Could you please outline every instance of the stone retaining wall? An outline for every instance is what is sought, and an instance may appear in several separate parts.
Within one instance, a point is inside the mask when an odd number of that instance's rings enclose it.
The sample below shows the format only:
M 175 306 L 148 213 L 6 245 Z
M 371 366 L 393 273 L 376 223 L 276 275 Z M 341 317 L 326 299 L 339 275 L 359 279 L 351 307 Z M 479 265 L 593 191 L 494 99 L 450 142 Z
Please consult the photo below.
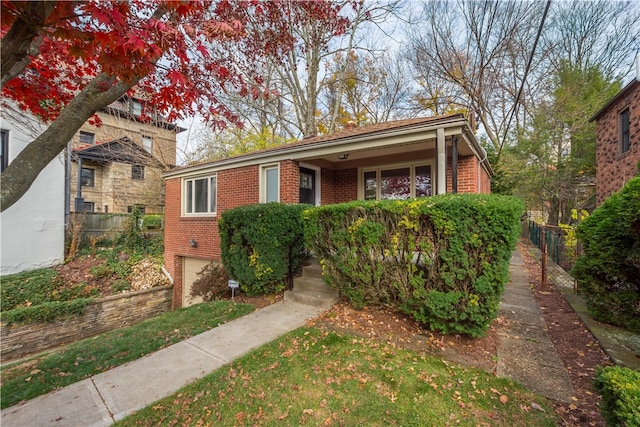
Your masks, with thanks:
M 89 304 L 82 315 L 74 316 L 69 316 L 58 321 L 46 323 L 12 324 L 1 324 L 0 356 L 3 364 L 10 360 L 41 352 L 55 347 L 139 322 L 171 310 L 172 302 L 172 286 L 159 287 L 111 296 Z

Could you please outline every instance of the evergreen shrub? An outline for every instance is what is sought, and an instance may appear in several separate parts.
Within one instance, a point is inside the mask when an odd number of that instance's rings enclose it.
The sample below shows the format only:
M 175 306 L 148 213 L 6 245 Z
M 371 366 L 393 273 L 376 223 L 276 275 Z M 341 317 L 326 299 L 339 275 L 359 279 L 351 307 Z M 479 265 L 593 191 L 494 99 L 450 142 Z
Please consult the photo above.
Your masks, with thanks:
M 578 227 L 577 233 L 583 244 L 583 253 L 578 259 L 572 271 L 573 276 L 578 280 L 579 289 L 585 298 L 588 309 L 596 320 L 623 327 L 635 333 L 640 333 L 640 176 L 630 180 L 619 192 L 612 195 L 583 222 Z
M 285 280 L 290 270 L 294 272 L 298 270 L 307 253 L 304 248 L 303 228 L 301 218 L 302 212 L 310 207 L 309 205 L 288 205 L 277 203 L 261 204 L 244 206 L 225 211 L 221 216 L 219 227 L 221 242 L 221 257 L 225 268 L 230 277 L 238 281 L 241 289 L 249 295 L 271 294 L 282 291 L 285 287 Z
M 596 389 L 602 396 L 601 412 L 608 425 L 615 426 L 640 426 L 640 372 L 627 368 L 615 366 L 597 369 L 594 384 Z
M 320 207 L 304 211 L 305 236 L 308 248 L 320 258 L 326 280 L 357 308 L 369 305 L 387 305 L 401 310 L 432 329 L 447 333 L 460 333 L 479 337 L 497 315 L 501 296 L 508 278 L 509 259 L 519 236 L 519 220 L 524 210 L 523 202 L 510 196 L 464 194 L 460 195 L 447 195 L 403 201 L 355 202 Z

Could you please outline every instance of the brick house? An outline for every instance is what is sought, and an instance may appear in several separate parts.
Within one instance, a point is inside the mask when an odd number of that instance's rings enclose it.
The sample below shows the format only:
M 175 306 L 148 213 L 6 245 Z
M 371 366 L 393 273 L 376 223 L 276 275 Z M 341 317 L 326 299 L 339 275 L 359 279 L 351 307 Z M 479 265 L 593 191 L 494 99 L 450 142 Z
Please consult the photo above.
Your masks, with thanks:
M 68 183 L 69 199 L 69 208 L 71 212 L 81 211 L 90 212 L 121 213 L 130 212 L 134 206 L 140 207 L 147 213 L 164 213 L 164 182 L 162 178 L 162 172 L 176 164 L 176 135 L 185 129 L 168 122 L 158 115 L 148 120 L 141 120 L 144 106 L 142 102 L 136 99 L 124 97 L 96 114 L 103 124 L 98 127 L 87 122 L 79 130 L 71 141 L 72 152 Z
M 621 189 L 627 181 L 637 175 L 640 162 L 640 63 L 636 78 L 624 88 L 592 117 L 590 121 L 596 121 L 596 182 L 597 206 L 601 205 L 607 197 Z
M 201 268 L 213 260 L 220 260 L 218 217 L 223 211 L 243 205 L 276 201 L 283 203 L 306 203 L 322 205 L 358 200 L 397 199 L 455 192 L 466 193 L 489 193 L 492 170 L 481 147 L 463 116 L 455 114 L 443 116 L 403 120 L 359 127 L 352 126 L 336 134 L 306 138 L 297 142 L 213 162 L 175 169 L 164 174 L 166 190 L 165 233 L 165 267 L 174 279 L 174 308 L 189 305 L 189 289 Z

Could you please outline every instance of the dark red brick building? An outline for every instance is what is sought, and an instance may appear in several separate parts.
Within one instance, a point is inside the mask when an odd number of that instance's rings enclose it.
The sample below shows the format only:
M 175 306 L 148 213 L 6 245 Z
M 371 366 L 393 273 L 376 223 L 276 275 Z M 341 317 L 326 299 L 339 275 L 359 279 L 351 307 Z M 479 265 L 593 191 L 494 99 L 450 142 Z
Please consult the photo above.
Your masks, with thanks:
M 199 270 L 212 260 L 220 260 L 220 240 L 218 232 L 218 218 L 225 210 L 248 204 L 273 202 L 323 205 L 358 200 L 401 199 L 456 192 L 463 193 L 489 193 L 492 170 L 481 147 L 463 116 L 457 114 L 444 116 L 403 120 L 358 127 L 349 127 L 336 134 L 307 138 L 297 142 L 213 162 L 176 169 L 164 175 L 166 184 L 165 235 L 165 266 L 174 279 L 174 308 L 192 304 L 188 291 Z
M 628 180 L 638 174 L 638 167 L 640 160 L 640 71 L 639 76 L 623 89 L 590 119 L 596 121 L 596 183 L 597 205 L 602 204 L 606 198 L 623 187 Z

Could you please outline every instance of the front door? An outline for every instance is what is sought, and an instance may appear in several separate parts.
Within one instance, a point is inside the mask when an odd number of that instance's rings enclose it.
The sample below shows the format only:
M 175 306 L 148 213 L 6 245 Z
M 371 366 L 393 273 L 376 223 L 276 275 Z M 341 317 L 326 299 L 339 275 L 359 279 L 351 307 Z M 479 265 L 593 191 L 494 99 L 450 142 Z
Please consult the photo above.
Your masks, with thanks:
M 300 167 L 299 203 L 302 203 L 314 205 L 316 204 L 316 171 L 308 168 Z

